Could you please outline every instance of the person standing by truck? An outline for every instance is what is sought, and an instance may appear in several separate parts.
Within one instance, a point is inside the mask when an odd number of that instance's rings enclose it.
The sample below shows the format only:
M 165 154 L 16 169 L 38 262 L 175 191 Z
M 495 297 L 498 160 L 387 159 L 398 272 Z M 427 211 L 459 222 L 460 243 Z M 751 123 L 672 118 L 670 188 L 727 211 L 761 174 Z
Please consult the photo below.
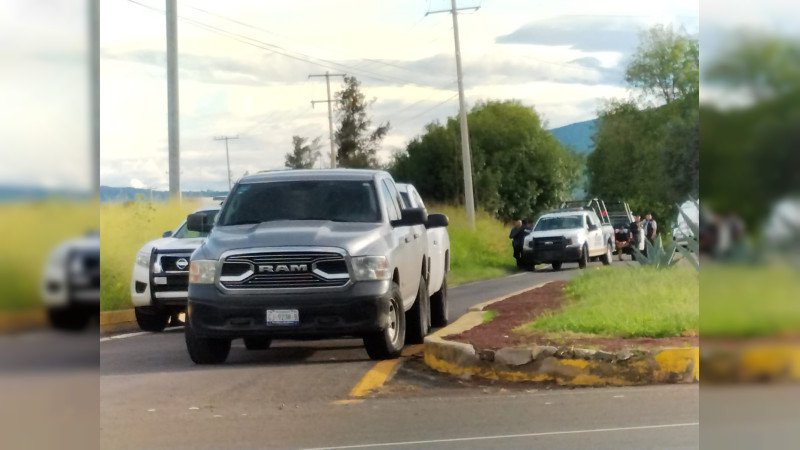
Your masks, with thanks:
M 521 265 L 521 260 L 523 248 L 523 244 L 524 236 L 522 233 L 523 228 L 523 224 L 522 220 L 516 220 L 510 232 L 509 237 L 512 241 L 513 255 L 518 267 Z
M 652 216 L 652 213 L 648 212 L 646 215 L 645 225 L 645 231 L 646 237 L 653 245 L 657 234 L 657 224 L 655 220 Z

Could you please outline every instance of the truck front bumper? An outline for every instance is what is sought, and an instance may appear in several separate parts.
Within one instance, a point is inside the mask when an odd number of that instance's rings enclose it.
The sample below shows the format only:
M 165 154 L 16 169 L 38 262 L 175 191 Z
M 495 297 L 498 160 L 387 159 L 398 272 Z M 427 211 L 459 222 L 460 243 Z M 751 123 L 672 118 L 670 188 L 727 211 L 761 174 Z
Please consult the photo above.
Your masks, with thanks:
M 344 290 L 333 292 L 308 292 L 276 295 L 270 294 L 261 295 L 246 293 L 237 294 L 221 293 L 215 285 L 190 284 L 187 317 L 191 322 L 192 328 L 199 337 L 220 338 L 235 338 L 255 336 L 277 339 L 314 339 L 347 336 L 357 336 L 386 329 L 389 322 L 389 307 L 391 296 L 391 281 L 372 281 L 355 283 Z M 266 320 L 267 310 L 298 310 L 300 322 L 296 325 L 267 325 Z
M 535 264 L 557 262 L 574 262 L 580 260 L 582 253 L 581 247 L 566 247 L 562 249 L 534 251 L 528 248 L 524 248 L 524 257 Z

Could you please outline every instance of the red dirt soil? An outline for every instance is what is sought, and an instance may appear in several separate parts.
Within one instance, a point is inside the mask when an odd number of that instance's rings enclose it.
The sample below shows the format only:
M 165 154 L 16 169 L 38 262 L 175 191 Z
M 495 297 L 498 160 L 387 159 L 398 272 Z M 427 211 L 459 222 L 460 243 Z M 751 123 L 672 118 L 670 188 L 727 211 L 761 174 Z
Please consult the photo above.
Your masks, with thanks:
M 530 322 L 543 313 L 560 310 L 563 299 L 563 289 L 566 285 L 566 281 L 557 281 L 492 304 L 483 309 L 494 310 L 499 313 L 491 320 L 459 334 L 444 336 L 448 340 L 471 343 L 477 352 L 482 350 L 527 345 L 574 346 L 580 348 L 597 348 L 610 351 L 634 348 L 641 349 L 693 346 L 699 346 L 699 337 L 635 338 L 603 337 L 562 337 L 554 338 L 538 332 L 517 333 L 512 330 L 518 326 Z

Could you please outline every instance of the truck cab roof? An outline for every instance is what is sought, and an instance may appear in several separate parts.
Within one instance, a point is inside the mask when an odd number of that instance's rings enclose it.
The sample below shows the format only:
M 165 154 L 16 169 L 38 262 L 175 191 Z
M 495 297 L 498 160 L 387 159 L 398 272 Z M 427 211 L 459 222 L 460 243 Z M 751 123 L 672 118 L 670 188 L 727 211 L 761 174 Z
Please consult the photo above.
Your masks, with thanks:
M 387 172 L 379 170 L 355 169 L 297 169 L 293 170 L 284 170 L 269 172 L 259 173 L 246 176 L 239 180 L 239 184 L 246 184 L 279 181 L 299 181 L 306 180 L 327 181 L 338 180 L 361 181 L 369 181 L 382 176 L 390 177 Z

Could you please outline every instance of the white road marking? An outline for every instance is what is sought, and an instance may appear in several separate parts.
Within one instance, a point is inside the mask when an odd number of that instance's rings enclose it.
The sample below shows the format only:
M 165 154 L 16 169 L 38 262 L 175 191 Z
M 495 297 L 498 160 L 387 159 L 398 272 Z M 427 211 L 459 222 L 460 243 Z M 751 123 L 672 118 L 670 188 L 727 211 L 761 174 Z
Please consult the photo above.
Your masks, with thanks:
M 151 332 L 139 331 L 141 332 L 135 332 L 117 335 L 101 338 L 98 340 L 101 342 L 105 342 L 113 340 L 122 339 L 144 335 L 151 334 L 156 334 Z M 183 326 L 177 326 L 165 328 L 164 332 L 171 331 L 183 329 Z
M 490 436 L 429 440 L 386 443 L 366 444 L 346 446 L 327 447 L 314 448 L 305 450 L 328 450 L 394 446 L 411 445 L 418 445 L 442 443 L 474 441 L 517 438 L 547 436 L 608 432 L 644 430 L 695 426 L 699 426 L 699 422 L 657 425 L 630 427 L 624 427 L 582 430 L 560 431 L 507 435 Z

